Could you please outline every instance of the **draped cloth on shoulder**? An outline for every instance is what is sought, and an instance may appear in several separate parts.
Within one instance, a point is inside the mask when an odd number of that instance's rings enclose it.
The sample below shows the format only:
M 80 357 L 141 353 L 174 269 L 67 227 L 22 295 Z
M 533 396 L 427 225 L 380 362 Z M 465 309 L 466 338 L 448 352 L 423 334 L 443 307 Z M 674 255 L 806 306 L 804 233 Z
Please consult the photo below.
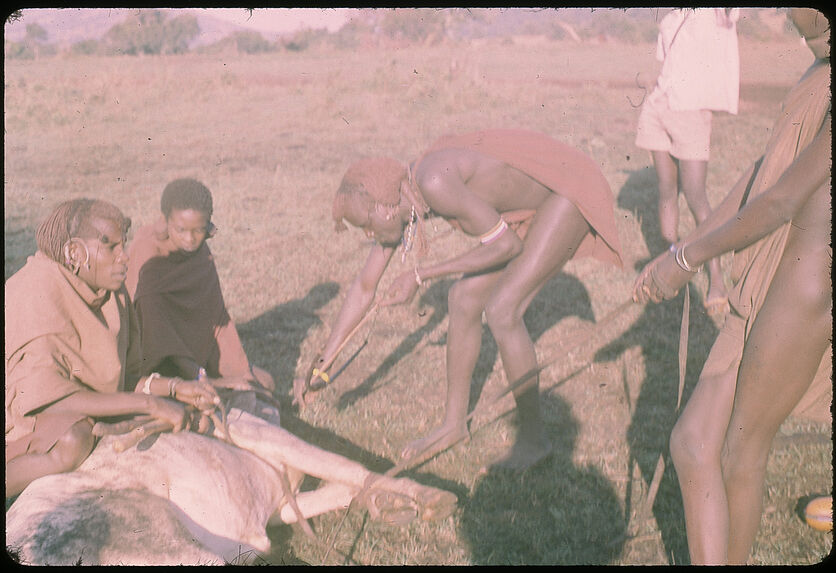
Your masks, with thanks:
M 128 277 L 126 283 L 139 317 L 142 343 L 142 371 L 146 374 L 157 370 L 167 356 L 179 356 L 189 358 L 206 369 L 210 377 L 247 375 L 250 371 L 249 363 L 236 329 L 226 309 L 215 264 L 209 247 L 205 242 L 195 253 L 184 253 L 173 249 L 164 232 L 165 227 L 163 222 L 140 228 L 131 244 Z
M 826 59 L 815 62 L 784 100 L 782 112 L 775 126 L 761 163 L 750 186 L 746 201 L 750 201 L 774 184 L 797 157 L 810 143 L 819 131 L 830 109 L 830 62 Z M 748 337 L 755 319 L 764 302 L 768 290 L 783 254 L 790 228 L 791 221 L 749 246 L 734 253 L 731 272 L 733 287 L 729 294 L 729 302 L 734 312 L 745 320 L 745 337 Z M 826 353 L 813 384 L 795 410 L 794 414 L 821 421 L 830 421 L 830 403 L 832 396 L 831 371 L 832 346 Z
M 57 412 L 56 403 L 80 390 L 108 393 L 133 389 L 139 374 L 139 336 L 136 318 L 125 288 L 113 292 L 103 290 L 95 291 L 64 267 L 38 251 L 5 284 L 5 431 L 7 460 L 27 452 L 44 453 L 76 422 L 87 417 L 81 414 Z
M 621 267 L 620 245 L 614 220 L 614 200 L 609 184 L 593 159 L 576 149 L 541 133 L 518 129 L 497 129 L 443 137 L 435 142 L 423 155 L 439 150 L 452 148 L 469 149 L 497 159 L 524 173 L 573 203 L 579 210 L 594 231 L 586 236 L 577 250 L 576 257 L 591 256 Z M 509 223 L 523 224 L 525 217 L 519 217 L 520 213 L 511 211 Z

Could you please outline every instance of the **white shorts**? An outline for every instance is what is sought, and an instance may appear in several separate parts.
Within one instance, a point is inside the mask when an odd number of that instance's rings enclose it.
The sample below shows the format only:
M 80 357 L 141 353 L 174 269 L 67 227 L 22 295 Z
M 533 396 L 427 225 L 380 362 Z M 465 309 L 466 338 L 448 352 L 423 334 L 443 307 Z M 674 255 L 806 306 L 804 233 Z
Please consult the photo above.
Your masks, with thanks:
M 655 89 L 644 102 L 639 118 L 635 143 L 638 147 L 654 151 L 665 151 L 678 159 L 708 161 L 710 142 L 712 114 L 711 110 L 673 110 L 669 107 L 667 95 Z

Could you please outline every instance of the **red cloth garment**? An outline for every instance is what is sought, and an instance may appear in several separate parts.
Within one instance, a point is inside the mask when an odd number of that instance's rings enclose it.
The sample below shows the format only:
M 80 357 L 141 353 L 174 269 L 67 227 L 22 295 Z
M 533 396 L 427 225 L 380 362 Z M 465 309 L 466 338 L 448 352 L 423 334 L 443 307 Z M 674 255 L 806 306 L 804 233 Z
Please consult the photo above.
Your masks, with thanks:
M 575 256 L 580 257 L 590 256 L 621 267 L 620 243 L 615 224 L 613 195 L 608 182 L 594 160 L 582 152 L 541 133 L 518 129 L 495 129 L 439 138 L 425 153 L 452 148 L 469 149 L 497 159 L 526 174 L 573 203 L 580 211 L 593 230 L 582 242 Z
M 82 414 L 62 411 L 54 405 L 80 390 L 108 393 L 133 390 L 139 375 L 139 335 L 136 317 L 124 288 L 114 292 L 103 290 L 94 291 L 83 281 L 39 250 L 5 284 L 5 432 L 7 460 L 22 453 L 45 453 L 76 422 L 87 417 Z
M 167 356 L 187 357 L 206 369 L 209 377 L 250 375 L 250 366 L 236 329 L 226 309 L 215 264 L 209 246 L 204 242 L 195 253 L 186 253 L 174 250 L 164 232 L 164 225 L 158 223 L 140 228 L 131 244 L 128 276 L 126 284 L 131 295 L 139 318 L 141 337 L 143 374 L 155 371 Z

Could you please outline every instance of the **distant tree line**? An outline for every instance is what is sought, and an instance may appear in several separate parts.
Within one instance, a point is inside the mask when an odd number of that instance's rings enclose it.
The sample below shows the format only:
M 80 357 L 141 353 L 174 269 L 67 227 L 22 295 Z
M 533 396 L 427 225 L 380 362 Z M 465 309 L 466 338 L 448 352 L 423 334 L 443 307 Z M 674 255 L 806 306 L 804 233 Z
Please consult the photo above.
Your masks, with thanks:
M 200 32 L 199 20 L 191 13 L 175 15 L 152 9 L 132 11 L 129 16 L 109 29 L 101 39 L 80 41 L 60 49 L 49 41 L 47 30 L 37 24 L 27 24 L 25 37 L 19 41 L 4 40 L 5 58 L 24 59 L 52 56 L 59 52 L 82 55 L 161 55 L 194 52 L 213 53 L 230 50 L 250 54 L 278 51 L 302 51 L 325 45 L 338 49 L 351 49 L 362 45 L 388 43 L 430 45 L 442 42 L 465 42 L 476 38 L 507 37 L 515 35 L 537 35 L 556 40 L 636 42 L 654 42 L 663 10 L 638 12 L 634 9 L 462 9 L 401 9 L 362 9 L 337 31 L 304 29 L 271 43 L 256 31 L 238 31 L 211 45 L 194 47 Z M 740 20 L 739 34 L 768 40 L 774 32 L 759 22 L 757 12 L 753 11 L 748 18 Z

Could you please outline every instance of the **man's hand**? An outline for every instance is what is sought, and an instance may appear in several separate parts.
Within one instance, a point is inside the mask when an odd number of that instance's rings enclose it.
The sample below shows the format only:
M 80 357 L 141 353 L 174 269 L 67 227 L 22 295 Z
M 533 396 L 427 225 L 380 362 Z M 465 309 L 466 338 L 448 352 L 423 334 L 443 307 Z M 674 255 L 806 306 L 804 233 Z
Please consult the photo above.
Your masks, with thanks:
M 673 251 L 666 251 L 657 257 L 642 269 L 633 286 L 633 301 L 639 303 L 644 303 L 650 301 L 657 303 L 674 298 L 682 287 L 692 278 L 693 274 L 682 269 L 677 263 Z
M 381 302 L 381 306 L 389 306 L 409 302 L 415 295 L 418 289 L 419 284 L 415 272 L 406 272 L 398 276 L 389 288 L 385 297 Z

